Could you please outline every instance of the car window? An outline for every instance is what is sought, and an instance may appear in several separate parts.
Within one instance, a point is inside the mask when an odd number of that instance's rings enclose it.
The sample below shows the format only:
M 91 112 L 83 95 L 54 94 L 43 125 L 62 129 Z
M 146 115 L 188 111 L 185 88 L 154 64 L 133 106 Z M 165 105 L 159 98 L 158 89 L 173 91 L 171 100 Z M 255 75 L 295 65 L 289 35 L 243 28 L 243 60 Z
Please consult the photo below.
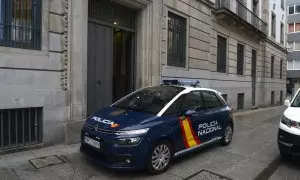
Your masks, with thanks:
M 291 106 L 292 107 L 300 107 L 300 91 L 295 98 Z
M 204 101 L 206 106 L 206 108 L 214 108 L 222 106 L 222 104 L 220 100 L 214 92 L 208 91 L 204 91 L 202 92 Z
M 172 104 L 165 112 L 164 115 L 172 115 L 179 114 L 181 110 L 182 106 L 182 102 L 183 102 L 185 96 L 183 95 L 180 97 L 174 102 Z
M 204 108 L 205 108 L 205 106 L 202 98 L 201 91 L 193 91 L 187 94 L 186 95 L 183 102 L 183 106 L 182 109 L 187 110 L 193 110 L 198 111 Z
M 113 106 L 118 108 L 131 110 L 143 112 L 148 112 L 156 114 L 161 111 L 161 109 L 165 107 L 168 102 L 172 100 L 175 96 L 183 90 L 183 88 L 179 88 L 170 86 L 157 86 L 153 87 L 150 87 L 142 89 L 137 91 L 125 98 L 114 104 Z

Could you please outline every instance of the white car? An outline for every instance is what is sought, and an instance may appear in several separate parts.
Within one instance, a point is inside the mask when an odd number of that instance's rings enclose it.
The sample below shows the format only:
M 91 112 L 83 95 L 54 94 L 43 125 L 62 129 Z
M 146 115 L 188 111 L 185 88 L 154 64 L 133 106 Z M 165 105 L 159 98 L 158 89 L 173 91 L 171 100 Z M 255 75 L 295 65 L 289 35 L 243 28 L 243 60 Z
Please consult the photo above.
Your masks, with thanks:
M 280 122 L 278 134 L 278 144 L 281 156 L 284 158 L 289 158 L 293 155 L 300 155 L 300 89 L 299 89 L 296 94 L 292 100 L 293 101 L 285 100 L 284 104 L 288 107 L 283 114 L 283 115 Z

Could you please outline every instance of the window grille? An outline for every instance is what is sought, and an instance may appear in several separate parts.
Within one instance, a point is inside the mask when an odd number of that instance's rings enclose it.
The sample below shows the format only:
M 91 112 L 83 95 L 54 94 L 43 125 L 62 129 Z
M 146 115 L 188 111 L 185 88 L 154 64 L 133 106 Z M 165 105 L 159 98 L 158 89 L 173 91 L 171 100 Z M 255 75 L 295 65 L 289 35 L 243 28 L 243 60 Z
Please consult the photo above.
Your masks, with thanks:
M 40 50 L 41 46 L 41 0 L 0 0 L 0 46 L 28 49 Z
M 187 24 L 186 19 L 173 13 L 169 12 L 168 15 L 168 52 L 167 65 L 170 66 L 181 67 L 185 67 L 186 65 L 186 40 L 187 32 L 186 28 Z
M 0 110 L 0 150 L 3 150 L 15 148 L 31 145 L 38 144 L 42 142 L 42 112 L 43 112 L 42 108 L 25 108 L 21 109 L 8 109 Z

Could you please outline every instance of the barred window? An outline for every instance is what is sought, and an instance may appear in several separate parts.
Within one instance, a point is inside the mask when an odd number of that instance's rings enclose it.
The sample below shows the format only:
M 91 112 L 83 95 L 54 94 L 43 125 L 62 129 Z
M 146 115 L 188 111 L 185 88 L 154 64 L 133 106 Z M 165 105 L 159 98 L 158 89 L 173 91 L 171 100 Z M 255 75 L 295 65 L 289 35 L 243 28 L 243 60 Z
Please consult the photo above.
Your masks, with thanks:
M 169 12 L 168 15 L 168 54 L 167 65 L 170 66 L 181 67 L 185 67 L 186 65 L 186 40 L 187 32 L 186 27 L 187 23 L 185 18 L 179 16 L 173 13 Z
M 237 74 L 239 75 L 243 75 L 244 69 L 244 45 L 238 43 L 237 48 Z
M 0 46 L 13 47 L 18 48 L 39 50 L 41 47 L 41 0 L 0 0 Z
M 271 56 L 271 78 L 274 78 L 274 56 Z

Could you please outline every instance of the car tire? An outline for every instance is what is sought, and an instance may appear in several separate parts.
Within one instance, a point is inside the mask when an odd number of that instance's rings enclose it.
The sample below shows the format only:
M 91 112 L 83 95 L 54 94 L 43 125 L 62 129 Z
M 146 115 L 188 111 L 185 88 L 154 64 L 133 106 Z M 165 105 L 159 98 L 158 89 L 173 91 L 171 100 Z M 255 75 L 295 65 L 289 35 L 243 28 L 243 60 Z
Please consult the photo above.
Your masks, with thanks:
M 226 127 L 225 125 L 224 133 L 223 131 L 221 142 L 220 140 L 221 145 L 225 146 L 230 144 L 232 140 L 233 134 L 233 125 L 231 123 L 227 123 Z
M 282 158 L 286 160 L 290 160 L 292 157 L 292 155 L 288 153 L 284 152 L 280 150 L 280 154 Z
M 171 162 L 172 154 L 172 147 L 170 142 L 163 140 L 165 141 L 160 141 L 155 144 L 151 152 L 150 153 L 147 163 L 147 169 L 149 173 L 156 175 L 156 174 L 160 174 L 166 171 L 169 167 Z

